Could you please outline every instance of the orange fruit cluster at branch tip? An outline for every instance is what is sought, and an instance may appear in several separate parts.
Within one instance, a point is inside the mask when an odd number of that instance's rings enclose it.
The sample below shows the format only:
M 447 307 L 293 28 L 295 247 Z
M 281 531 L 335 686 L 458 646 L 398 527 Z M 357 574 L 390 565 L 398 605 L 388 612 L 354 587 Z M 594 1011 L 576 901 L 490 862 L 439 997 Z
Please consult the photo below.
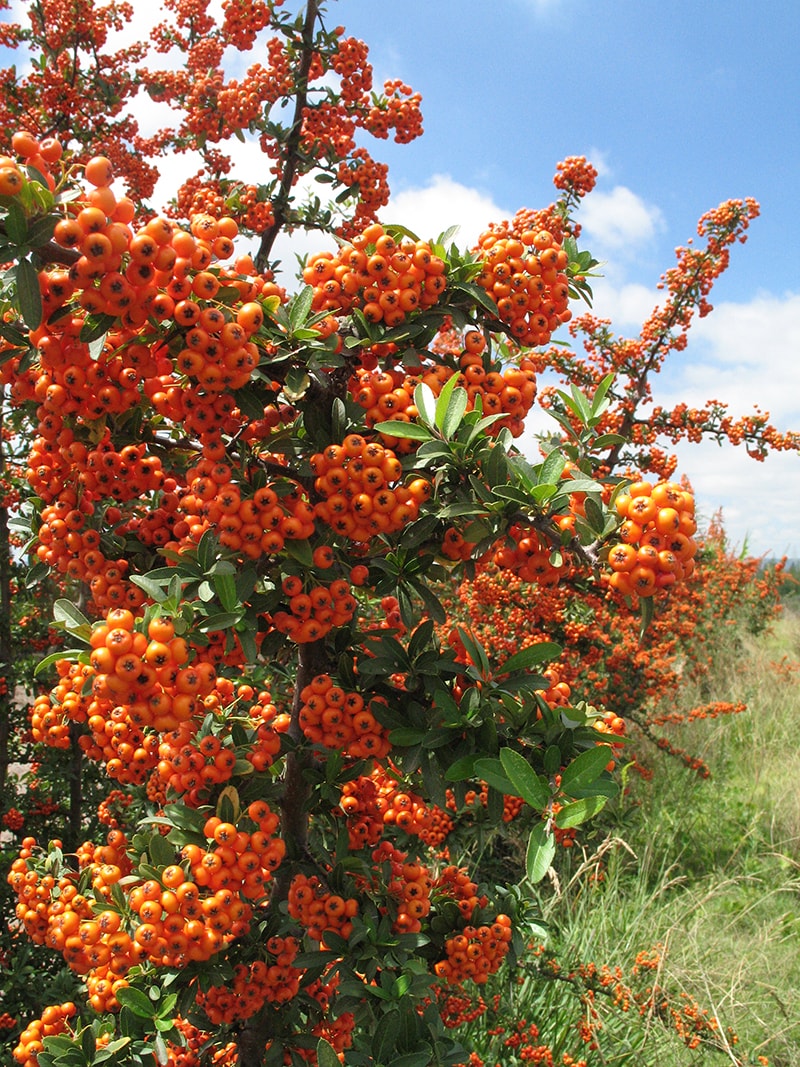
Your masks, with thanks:
M 402 933 L 419 933 L 422 928 L 421 920 L 427 916 L 431 909 L 430 897 L 434 881 L 428 868 L 418 862 L 409 862 L 407 853 L 394 848 L 389 841 L 382 841 L 372 853 L 372 857 L 377 869 L 382 872 L 388 869 L 386 892 L 396 903 L 396 914 L 393 921 L 393 930 Z
M 593 191 L 598 175 L 597 169 L 582 156 L 570 156 L 557 163 L 553 184 L 560 190 L 572 190 L 577 197 L 582 197 Z
M 250 495 L 242 495 L 249 488 L 237 481 L 229 464 L 221 460 L 202 459 L 186 472 L 187 489 L 180 497 L 177 520 L 173 530 L 176 542 L 168 541 L 168 546 L 179 549 L 185 543 L 197 543 L 207 530 L 213 530 L 223 545 L 252 559 L 256 559 L 265 554 L 273 555 L 281 551 L 287 541 L 307 539 L 314 532 L 313 511 L 301 486 L 289 479 L 263 486 Z
M 247 1019 L 259 1011 L 266 1001 L 276 1005 L 284 1004 L 295 997 L 299 990 L 302 971 L 291 966 L 299 950 L 299 943 L 295 937 L 274 937 L 267 940 L 266 949 L 274 961 L 258 960 L 249 964 L 241 963 L 234 968 L 233 980 L 224 985 L 213 986 L 205 992 L 198 992 L 196 1000 L 213 1024 L 230 1023 Z
M 228 735 L 195 737 L 206 713 L 253 696 L 252 687 L 236 689 L 229 679 L 218 675 L 212 661 L 216 655 L 213 645 L 193 652 L 184 637 L 176 636 L 174 623 L 166 617 L 152 617 L 147 626 L 128 609 L 112 609 L 91 633 L 89 664 L 57 662 L 59 679 L 53 690 L 36 698 L 30 715 L 33 738 L 62 749 L 68 742 L 70 722 L 86 724 L 78 743 L 91 759 L 105 761 L 108 775 L 122 783 L 142 785 L 155 772 L 156 792 L 167 787 L 181 796 L 184 803 L 196 806 L 208 789 L 227 780 L 233 772 L 237 757 Z M 249 710 L 251 725 L 246 756 L 256 769 L 268 768 L 280 749 L 280 732 L 287 727 L 265 690 Z
M 107 846 L 98 846 L 88 843 L 77 851 L 79 871 L 68 870 L 43 874 L 33 861 L 35 839 L 26 838 L 18 860 L 13 863 L 7 880 L 18 899 L 16 914 L 32 941 L 60 952 L 71 969 L 85 978 L 90 1003 L 95 1012 L 107 1011 L 116 1005 L 115 991 L 127 983 L 124 977 L 131 967 L 145 958 L 146 952 L 123 927 L 122 916 L 111 903 L 111 888 L 131 873 L 131 863 L 127 856 L 127 838 L 120 830 L 111 830 L 107 837 Z M 92 897 L 78 891 L 79 872 L 89 870 Z M 100 901 L 109 902 L 106 908 L 97 908 Z
M 369 322 L 380 322 L 389 327 L 399 325 L 413 311 L 436 304 L 446 287 L 445 264 L 424 241 L 402 240 L 398 242 L 375 222 L 334 253 L 322 252 L 311 256 L 303 271 L 303 280 L 314 287 L 313 307 L 318 310 L 347 313 L 357 307 Z
M 309 876 L 299 872 L 293 877 L 288 896 L 288 914 L 302 925 L 309 937 L 325 945 L 325 931 L 331 931 L 344 938 L 349 937 L 353 927 L 352 920 L 358 913 L 358 901 L 354 898 L 345 898 L 327 889 L 319 877 L 315 875 Z
M 369 442 L 359 434 L 348 434 L 342 445 L 332 444 L 321 453 L 314 454 L 310 461 L 315 476 L 314 489 L 322 498 L 314 507 L 314 514 L 337 534 L 357 543 L 366 544 L 379 534 L 396 532 L 418 517 L 420 504 L 430 497 L 431 485 L 423 479 L 415 479 L 407 486 L 401 481 L 402 465 L 393 451 L 376 442 Z
M 18 898 L 17 915 L 33 940 L 61 952 L 70 967 L 85 977 L 92 1009 L 101 1013 L 116 1008 L 115 994 L 131 967 L 147 959 L 159 966 L 184 967 L 190 960 L 205 961 L 248 930 L 252 909 L 250 902 L 264 898 L 266 886 L 286 853 L 282 839 L 275 836 L 279 820 L 264 801 L 251 803 L 246 814 L 254 829 L 251 833 L 212 816 L 203 828 L 210 847 L 187 844 L 181 852 L 181 862 L 164 867 L 158 880 L 133 878 L 125 834 L 118 830 L 109 831 L 106 847 L 87 844 L 78 849 L 79 872 L 65 869 L 61 876 L 43 875 L 31 863 L 35 842 L 29 838 L 7 879 Z M 78 892 L 79 873 L 88 869 L 96 901 Z M 122 911 L 111 893 L 116 885 L 123 891 L 125 907 Z M 108 904 L 100 911 L 97 900 Z
M 623 521 L 618 533 L 620 540 L 608 549 L 608 563 L 612 572 L 608 580 L 611 588 L 625 595 L 651 596 L 657 589 L 666 587 L 692 574 L 697 547 L 692 535 L 696 532 L 693 495 L 676 483 L 662 482 L 653 485 L 645 480 L 634 483 L 616 499 L 616 508 Z
M 30 1021 L 20 1035 L 18 1043 L 12 1052 L 14 1062 L 22 1067 L 39 1067 L 38 1053 L 44 1051 L 43 1038 L 71 1032 L 69 1020 L 75 1017 L 77 1013 L 76 1005 L 71 1001 L 56 1005 L 52 1005 L 45 1008 L 40 1018 Z
M 499 568 L 513 572 L 526 581 L 535 582 L 544 586 L 557 584 L 562 577 L 570 572 L 571 568 L 567 554 L 563 553 L 560 558 L 555 557 L 553 547 L 534 529 L 521 523 L 515 523 L 509 528 L 507 540 L 495 548 L 492 560 Z M 558 524 L 566 527 L 569 516 Z
M 551 232 L 524 230 L 516 236 L 508 223 L 485 232 L 479 239 L 478 254 L 485 266 L 475 280 L 496 303 L 499 317 L 508 327 L 509 332 L 520 344 L 532 346 L 547 344 L 552 333 L 572 317 L 568 308 L 569 288 L 567 276 L 563 273 L 568 263 L 568 256 Z
M 376 846 L 384 834 L 386 826 L 394 826 L 408 834 L 416 835 L 425 840 L 425 834 L 439 825 L 434 814 L 439 809 L 432 809 L 420 797 L 404 786 L 384 765 L 375 762 L 369 774 L 360 776 L 343 783 L 339 808 L 346 818 L 350 849 L 357 849 Z
M 344 579 L 336 579 L 327 586 L 320 584 L 311 586 L 305 591 L 303 582 L 298 576 L 287 576 L 282 583 L 282 590 L 288 598 L 288 611 L 279 610 L 272 613 L 271 620 L 275 628 L 298 644 L 302 644 L 320 640 L 335 627 L 346 625 L 354 616 L 357 604 L 348 581 Z
M 356 759 L 366 758 L 383 759 L 391 749 L 385 730 L 375 718 L 370 710 L 380 698 L 367 699 L 358 692 L 348 692 L 336 684 L 330 675 L 324 674 L 316 677 L 299 693 L 302 703 L 298 720 L 305 736 L 312 742 L 339 750 Z
M 512 936 L 511 922 L 508 916 L 498 915 L 492 925 L 467 926 L 459 933 L 445 941 L 446 958 L 434 964 L 435 973 L 447 983 L 457 985 L 469 979 L 480 985 L 486 983 L 490 974 L 496 973 L 508 952 Z

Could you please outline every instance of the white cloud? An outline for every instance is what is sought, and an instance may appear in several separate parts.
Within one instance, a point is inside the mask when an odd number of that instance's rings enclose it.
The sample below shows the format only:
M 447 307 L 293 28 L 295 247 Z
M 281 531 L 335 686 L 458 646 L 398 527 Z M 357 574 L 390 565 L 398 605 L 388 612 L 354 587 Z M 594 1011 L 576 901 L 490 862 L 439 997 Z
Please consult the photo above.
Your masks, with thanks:
M 667 406 L 681 401 L 697 406 L 712 398 L 727 404 L 730 414 L 736 418 L 753 414 L 755 405 L 769 414 L 769 421 L 781 432 L 800 430 L 800 293 L 776 294 L 762 293 L 745 303 L 721 303 L 707 318 L 696 321 L 690 332 L 690 345 L 682 366 L 672 372 L 660 397 Z M 699 501 L 706 514 L 721 506 L 732 541 L 756 555 L 767 553 L 800 556 L 800 461 L 797 452 L 771 453 L 763 464 L 747 456 L 744 446 L 720 448 L 709 442 L 698 446 L 684 445 L 677 450 L 683 468 L 693 483 Z
M 658 207 L 649 204 L 625 186 L 618 185 L 609 192 L 595 191 L 582 202 L 579 219 L 594 251 L 607 249 L 612 250 L 617 254 L 636 249 L 650 241 L 663 226 L 663 217 Z
M 771 414 L 771 421 L 783 429 L 800 428 L 800 293 L 789 293 L 782 296 L 762 292 L 746 303 L 722 303 L 707 317 L 696 321 L 690 330 L 690 348 L 673 391 L 681 399 L 696 405 L 702 398 L 713 397 L 729 404 L 734 414 L 750 414 L 755 403 Z
M 490 196 L 460 183 L 445 174 L 432 175 L 426 186 L 409 188 L 393 194 L 388 206 L 382 213 L 382 222 L 401 222 L 423 239 L 433 239 L 452 226 L 459 225 L 459 230 L 454 239 L 459 247 L 471 247 L 490 221 L 498 222 L 511 214 L 496 204 Z
M 663 295 L 655 287 L 651 288 L 639 283 L 614 283 L 613 273 L 609 270 L 608 274 L 593 283 L 592 313 L 603 319 L 610 319 L 615 333 L 634 334 L 638 333 L 643 323 L 663 299 Z M 580 308 L 576 306 L 573 310 L 575 314 L 580 314 Z M 602 264 L 598 270 L 604 273 L 606 269 Z
M 586 158 L 596 169 L 600 178 L 609 177 L 613 174 L 613 168 L 609 161 L 607 152 L 595 146 L 586 151 Z

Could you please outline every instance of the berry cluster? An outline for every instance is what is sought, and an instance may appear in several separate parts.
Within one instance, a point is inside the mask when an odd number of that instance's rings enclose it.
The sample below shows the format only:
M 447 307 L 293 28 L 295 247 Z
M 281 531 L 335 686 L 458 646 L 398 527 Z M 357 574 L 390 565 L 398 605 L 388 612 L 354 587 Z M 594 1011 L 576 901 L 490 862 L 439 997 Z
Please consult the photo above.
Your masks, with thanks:
M 389 327 L 400 325 L 415 309 L 436 305 L 446 287 L 445 264 L 424 241 L 403 240 L 399 243 L 377 223 L 373 223 L 334 253 L 322 252 L 310 257 L 303 272 L 303 280 L 314 288 L 313 307 L 317 310 L 346 313 L 357 307 L 369 322 L 382 322 Z
M 476 280 L 496 304 L 499 319 L 507 325 L 508 332 L 521 344 L 531 346 L 547 345 L 552 333 L 570 319 L 568 278 L 563 272 L 568 262 L 567 255 L 551 232 L 524 230 L 517 237 L 507 223 L 483 233 L 479 240 L 478 255 L 485 265 Z
M 250 559 L 257 559 L 264 554 L 275 554 L 283 550 L 286 541 L 307 539 L 314 533 L 313 510 L 300 486 L 288 480 L 263 486 L 250 495 L 243 495 L 243 486 L 236 481 L 231 467 L 226 462 L 203 459 L 187 472 L 187 489 L 180 497 L 179 514 L 182 520 L 174 526 L 175 542 L 168 542 L 168 547 L 179 549 L 188 542 L 195 543 L 211 528 L 222 545 Z
M 241 963 L 235 966 L 233 980 L 223 986 L 213 986 L 205 992 L 198 992 L 196 1000 L 211 1022 L 217 1025 L 245 1020 L 257 1012 L 266 1001 L 276 1005 L 285 1004 L 298 993 L 303 972 L 292 966 L 299 949 L 299 942 L 293 937 L 271 937 L 266 944 L 267 951 L 275 960 L 271 963 L 261 960 L 248 964 Z
M 52 1005 L 45 1008 L 40 1018 L 31 1021 L 21 1033 L 17 1045 L 12 1052 L 14 1062 L 22 1067 L 38 1067 L 38 1054 L 44 1050 L 43 1038 L 65 1033 L 70 1029 L 69 1020 L 75 1017 L 78 1012 L 73 1002 L 65 1002 L 59 1005 Z
M 427 916 L 431 909 L 430 897 L 434 882 L 427 868 L 416 862 L 409 862 L 407 853 L 396 850 L 389 841 L 384 841 L 372 852 L 372 858 L 377 867 L 383 870 L 386 876 L 386 892 L 396 903 L 396 914 L 393 920 L 393 927 L 398 933 L 418 933 L 422 928 L 421 920 Z
M 346 817 L 351 850 L 375 846 L 380 840 L 386 826 L 396 826 L 407 834 L 416 835 L 423 839 L 423 834 L 433 827 L 432 811 L 421 798 L 404 787 L 399 780 L 384 767 L 376 764 L 369 775 L 362 775 L 343 784 L 339 807 Z
M 500 569 L 508 570 L 529 582 L 535 582 L 543 586 L 554 585 L 570 571 L 570 565 L 565 555 L 554 556 L 553 549 L 536 530 L 521 523 L 515 523 L 509 528 L 507 539 L 495 548 L 492 560 Z
M 71 969 L 85 977 L 90 1004 L 99 1013 L 116 1006 L 115 992 L 125 983 L 124 977 L 130 968 L 144 958 L 145 953 L 123 927 L 123 919 L 116 907 L 111 905 L 112 888 L 131 873 L 131 865 L 126 853 L 128 840 L 120 830 L 113 830 L 108 833 L 106 846 L 83 845 L 77 852 L 79 872 L 55 865 L 53 873 L 42 870 L 35 853 L 35 839 L 26 838 L 18 859 L 13 863 L 7 881 L 18 897 L 16 914 L 32 941 L 60 952 Z M 88 870 L 88 877 L 94 896 L 90 898 L 79 890 L 80 871 Z M 101 901 L 107 902 L 107 907 L 98 906 Z
M 348 692 L 336 684 L 330 675 L 322 674 L 314 678 L 300 693 L 302 704 L 299 714 L 299 722 L 305 736 L 314 743 L 338 750 L 355 759 L 368 758 L 383 759 L 391 749 L 384 727 L 378 722 L 370 709 L 378 698 L 366 699 L 359 692 Z
M 485 907 L 488 902 L 486 897 L 477 895 L 478 886 L 472 881 L 464 868 L 460 868 L 454 865 L 449 865 L 444 868 L 436 879 L 434 885 L 434 892 L 437 897 L 455 901 L 462 919 L 470 921 L 477 909 Z
M 423 479 L 416 479 L 407 487 L 401 482 L 402 466 L 394 452 L 375 442 L 368 442 L 359 434 L 349 434 L 341 445 L 333 444 L 311 457 L 311 466 L 315 476 L 314 489 L 323 499 L 314 506 L 314 514 L 329 526 L 337 534 L 357 543 L 366 544 L 382 533 L 394 533 L 418 517 L 420 503 L 430 495 L 430 484 Z
M 627 491 L 617 497 L 616 508 L 623 521 L 618 531 L 619 543 L 612 544 L 608 553 L 608 562 L 612 572 L 608 582 L 614 590 L 626 595 L 650 596 L 658 589 L 667 587 L 690 575 L 694 569 L 693 557 L 698 549 L 692 535 L 696 532 L 693 495 L 676 483 L 660 482 L 654 485 L 646 481 L 638 481 L 629 486 Z
M 309 877 L 302 873 L 297 873 L 292 880 L 288 896 L 288 914 L 301 924 L 310 938 L 320 942 L 321 947 L 325 947 L 325 931 L 331 931 L 346 939 L 352 931 L 352 920 L 358 913 L 358 901 L 354 898 L 345 898 L 328 890 L 316 874 Z
M 321 584 L 313 585 L 305 592 L 303 580 L 299 576 L 291 575 L 283 579 L 282 590 L 288 599 L 288 611 L 282 610 L 274 611 L 271 617 L 272 623 L 276 629 L 298 644 L 319 640 L 336 627 L 344 626 L 352 620 L 358 604 L 346 579 L 336 579 L 328 585 Z
M 413 395 L 417 384 L 424 383 L 437 396 L 454 373 L 458 373 L 458 384 L 466 390 L 468 396 L 467 411 L 472 411 L 479 402 L 484 414 L 503 415 L 486 430 L 492 436 L 506 426 L 516 438 L 522 433 L 524 418 L 536 397 L 536 378 L 532 361 L 523 357 L 517 365 L 504 367 L 493 366 L 485 354 L 485 338 L 477 331 L 471 330 L 464 336 L 464 348 L 459 357 L 459 373 L 444 364 L 423 360 L 419 370 L 412 372 L 404 369 L 380 370 L 363 366 L 356 371 L 349 387 L 352 397 L 365 411 L 365 420 L 368 426 L 387 421 L 409 422 L 418 415 Z M 393 438 L 384 431 L 381 436 L 393 449 L 409 451 L 415 446 L 409 439 Z
M 467 926 L 462 931 L 445 941 L 445 958 L 435 964 L 435 973 L 449 985 L 456 985 L 470 979 L 477 984 L 485 984 L 489 976 L 497 971 L 508 952 L 512 936 L 510 917 L 500 914 L 491 925 Z

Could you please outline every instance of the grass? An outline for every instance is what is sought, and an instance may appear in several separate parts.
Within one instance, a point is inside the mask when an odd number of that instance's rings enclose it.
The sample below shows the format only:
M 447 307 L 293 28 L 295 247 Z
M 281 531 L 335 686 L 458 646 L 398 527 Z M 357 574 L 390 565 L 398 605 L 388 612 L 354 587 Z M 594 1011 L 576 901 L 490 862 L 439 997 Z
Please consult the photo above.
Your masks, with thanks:
M 504 1024 L 523 1018 L 537 1021 L 542 1041 L 551 1044 L 557 1064 L 564 1050 L 594 1065 L 629 1064 L 644 1067 L 692 1067 L 700 1063 L 759 1064 L 765 1056 L 771 1067 L 797 1067 L 800 1057 L 800 668 L 800 614 L 788 613 L 759 638 L 737 632 L 715 658 L 713 674 L 699 691 L 680 694 L 683 708 L 706 702 L 709 686 L 715 699 L 747 702 L 748 712 L 668 728 L 670 741 L 705 759 L 712 777 L 703 780 L 662 752 L 642 750 L 654 773 L 649 783 L 632 774 L 623 799 L 578 847 L 564 853 L 553 877 L 538 888 L 538 905 L 549 932 L 548 950 L 564 967 L 560 981 L 542 983 L 540 975 L 527 979 L 515 991 Z M 635 991 L 655 982 L 664 994 L 623 1011 L 599 994 L 583 1004 L 562 976 L 582 962 L 618 968 L 624 984 Z M 690 1049 L 674 1030 L 697 1011 L 704 1011 L 721 1024 L 712 1044 Z M 594 1009 L 603 1025 L 595 1030 L 598 1048 L 590 1052 L 576 1035 L 575 1022 Z M 658 966 L 635 975 L 637 953 L 661 945 Z M 491 1053 L 504 1066 L 519 1062 L 497 1054 L 497 1046 Z M 678 1011 L 666 1026 L 660 1017 Z

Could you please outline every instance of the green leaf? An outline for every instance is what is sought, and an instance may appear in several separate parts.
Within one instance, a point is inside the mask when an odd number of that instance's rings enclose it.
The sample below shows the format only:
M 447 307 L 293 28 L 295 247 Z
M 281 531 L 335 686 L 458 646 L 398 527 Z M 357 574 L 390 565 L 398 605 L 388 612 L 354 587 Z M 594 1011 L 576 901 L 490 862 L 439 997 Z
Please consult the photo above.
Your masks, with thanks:
M 584 501 L 584 509 L 587 521 L 591 529 L 601 535 L 605 524 L 605 517 L 601 507 L 593 497 L 586 497 Z
M 2 337 L 12 345 L 22 348 L 25 344 L 25 334 L 19 326 L 13 323 L 7 323 L 0 320 L 0 337 Z M 0 251 L 0 255 L 4 254 Z
M 457 381 L 457 376 L 453 375 L 446 384 L 437 399 L 436 410 L 436 424 L 445 440 L 449 440 L 455 435 L 461 424 L 469 399 L 467 391 L 458 385 L 449 389 L 450 384 Z M 442 402 L 445 397 L 447 402 Z
M 64 599 L 59 599 L 54 602 L 53 613 L 54 621 L 64 624 L 65 628 L 72 632 L 85 628 L 91 629 L 91 625 L 88 619 L 83 614 L 71 601 Z
M 562 754 L 559 746 L 555 744 L 550 744 L 545 752 L 544 759 L 544 769 L 546 774 L 553 775 L 559 772 L 562 764 Z
M 462 291 L 468 295 L 494 318 L 498 318 L 498 310 L 496 304 L 482 287 L 476 284 L 465 282 L 457 284 L 454 288 Z
M 88 315 L 85 320 L 79 334 L 79 339 L 85 343 L 90 344 L 103 338 L 110 328 L 117 320 L 115 316 L 104 314 L 99 314 L 95 315 Z
M 324 1039 L 320 1039 L 316 1047 L 316 1051 L 318 1067 L 342 1067 L 334 1048 Z
M 524 507 L 530 505 L 530 493 L 514 486 L 502 485 L 498 485 L 493 491 L 496 497 L 514 502 Z M 551 488 L 555 489 L 557 487 L 553 486 Z
M 52 1035 L 45 1038 L 43 1042 L 46 1051 L 54 1053 L 59 1052 L 66 1053 L 78 1051 L 75 1042 L 69 1037 L 58 1035 Z
M 538 476 L 538 484 L 553 484 L 557 482 L 563 474 L 566 461 L 561 451 L 557 447 L 549 453 L 539 469 Z
M 600 777 L 609 761 L 610 756 L 607 745 L 598 745 L 593 748 L 583 752 L 565 768 L 562 774 L 561 783 L 561 791 L 569 796 L 571 787 L 585 788 Z
M 30 589 L 46 578 L 49 574 L 50 570 L 46 563 L 40 562 L 31 567 L 27 573 L 24 580 L 26 589 Z
M 82 655 L 86 655 L 85 650 L 81 649 L 70 649 L 68 650 L 61 650 L 50 654 L 38 662 L 34 671 L 34 677 L 38 675 L 60 660 L 75 661 Z
M 163 584 L 154 580 L 147 575 L 130 575 L 129 579 L 132 583 L 140 588 L 156 603 L 163 603 L 169 598 Z
M 142 1018 L 153 1019 L 156 1013 L 154 1004 L 142 990 L 131 986 L 119 988 L 115 994 L 120 1004 L 126 1007 L 135 1015 Z
M 603 487 L 598 482 L 588 478 L 574 478 L 566 481 L 562 487 L 563 491 L 570 493 L 575 493 L 579 492 L 586 493 L 600 493 Z
M 163 836 L 159 833 L 155 833 L 151 838 L 148 847 L 148 852 L 154 864 L 158 867 L 163 867 L 171 865 L 175 862 L 175 853 L 173 848 Z
M 130 1039 L 128 1038 L 119 1038 L 110 1042 L 105 1047 L 105 1051 L 108 1051 L 112 1055 L 124 1048 L 129 1043 Z
M 154 1044 L 157 1063 L 162 1067 L 168 1063 L 169 1059 L 169 1051 L 165 1039 L 161 1033 L 156 1033 L 154 1039 Z
M 398 420 L 391 420 L 393 421 L 378 423 L 372 428 L 378 432 L 392 437 L 423 441 L 427 441 L 431 439 L 431 433 L 426 427 L 418 423 L 412 422 L 408 423 Z
M 623 435 L 610 433 L 601 435 L 596 438 L 592 441 L 592 450 L 597 451 L 625 443 L 626 439 Z
M 604 406 L 606 396 L 614 380 L 614 374 L 608 374 L 601 382 L 595 393 L 591 403 L 591 415 L 596 416 L 600 413 Z
M 37 271 L 29 259 L 23 258 L 16 264 L 15 273 L 18 298 L 21 316 L 27 327 L 32 330 L 38 329 L 42 321 L 43 313 L 42 300 Z
M 500 761 L 505 773 L 512 783 L 517 794 L 536 810 L 544 810 L 550 798 L 550 789 L 536 773 L 521 753 L 509 748 L 503 748 L 500 752 Z
M 458 625 L 456 628 L 458 634 L 472 662 L 480 672 L 482 677 L 488 676 L 490 672 L 490 664 L 484 648 L 470 632 L 462 626 Z
M 332 437 L 334 441 L 342 440 L 347 431 L 347 409 L 341 398 L 335 397 L 332 404 L 331 411 Z
M 390 1062 L 392 1067 L 428 1067 L 433 1062 L 432 1058 L 432 1051 L 428 1045 L 427 1051 L 420 1051 L 403 1055 L 399 1057 L 393 1057 Z
M 313 300 L 314 290 L 312 286 L 308 285 L 302 289 L 291 303 L 289 310 L 289 319 L 292 332 L 300 327 L 308 318 Z
M 444 607 L 428 585 L 423 581 L 415 579 L 409 579 L 409 584 L 415 590 L 422 600 L 426 610 L 434 621 L 442 624 L 446 621 L 447 615 Z
M 55 226 L 58 220 L 58 216 L 54 215 L 49 215 L 42 218 L 39 218 L 32 222 L 28 229 L 27 242 L 31 248 L 41 248 L 49 243 L 53 235 Z
M 239 604 L 237 593 L 235 576 L 230 573 L 214 574 L 213 582 L 214 588 L 223 607 L 228 612 L 235 612 Z
M 309 540 L 286 540 L 284 547 L 284 552 L 298 562 L 304 567 L 310 569 L 313 564 L 313 549 Z
M 403 727 L 391 731 L 389 735 L 389 741 L 394 746 L 405 748 L 421 744 L 427 733 L 426 729 L 416 729 L 412 727 Z
M 652 596 L 640 598 L 641 621 L 639 632 L 639 642 L 641 643 L 652 620 L 654 612 L 654 602 Z
M 563 829 L 570 828 L 581 824 L 595 815 L 604 807 L 608 799 L 604 796 L 596 796 L 581 799 L 566 805 L 559 810 L 555 817 L 555 825 Z
M 18 247 L 25 246 L 28 236 L 28 226 L 25 213 L 19 203 L 13 200 L 8 203 L 6 210 L 5 228 L 6 234 L 11 242 Z
M 510 780 L 505 774 L 500 759 L 478 759 L 474 765 L 474 773 L 482 780 L 502 793 L 509 795 L 515 795 L 513 786 Z
M 391 1011 L 382 1015 L 376 1024 L 371 1047 L 373 1056 L 376 1063 L 395 1063 L 394 1057 L 401 1029 L 400 1017 L 398 1011 Z
M 234 391 L 233 394 L 237 405 L 240 409 L 248 418 L 257 420 L 263 418 L 264 412 L 264 400 L 254 388 L 248 386 Z
M 508 674 L 522 670 L 526 670 L 531 667 L 555 658 L 562 652 L 562 647 L 554 643 L 542 642 L 522 649 L 496 668 L 495 675 Z
M 476 764 L 480 761 L 480 757 L 473 754 L 458 759 L 446 771 L 444 776 L 447 781 L 453 782 L 472 779 L 477 776 L 476 768 Z
M 414 403 L 418 409 L 422 422 L 431 428 L 435 425 L 436 411 L 436 396 L 427 384 L 420 382 L 416 387 L 413 394 Z
M 222 632 L 234 626 L 242 620 L 242 611 L 237 612 L 221 612 L 208 617 L 198 624 L 198 629 L 202 632 Z
M 556 842 L 553 834 L 548 831 L 545 823 L 536 824 L 531 833 L 526 853 L 526 867 L 528 879 L 531 883 L 536 884 L 544 878 L 552 863 L 556 849 Z
M 289 401 L 294 402 L 302 398 L 310 386 L 311 380 L 307 372 L 298 367 L 292 367 L 287 373 L 283 391 Z
M 211 529 L 205 531 L 201 537 L 197 547 L 197 557 L 198 563 L 204 574 L 208 573 L 215 562 L 219 545 L 216 537 Z M 260 410 L 263 415 L 263 404 Z

